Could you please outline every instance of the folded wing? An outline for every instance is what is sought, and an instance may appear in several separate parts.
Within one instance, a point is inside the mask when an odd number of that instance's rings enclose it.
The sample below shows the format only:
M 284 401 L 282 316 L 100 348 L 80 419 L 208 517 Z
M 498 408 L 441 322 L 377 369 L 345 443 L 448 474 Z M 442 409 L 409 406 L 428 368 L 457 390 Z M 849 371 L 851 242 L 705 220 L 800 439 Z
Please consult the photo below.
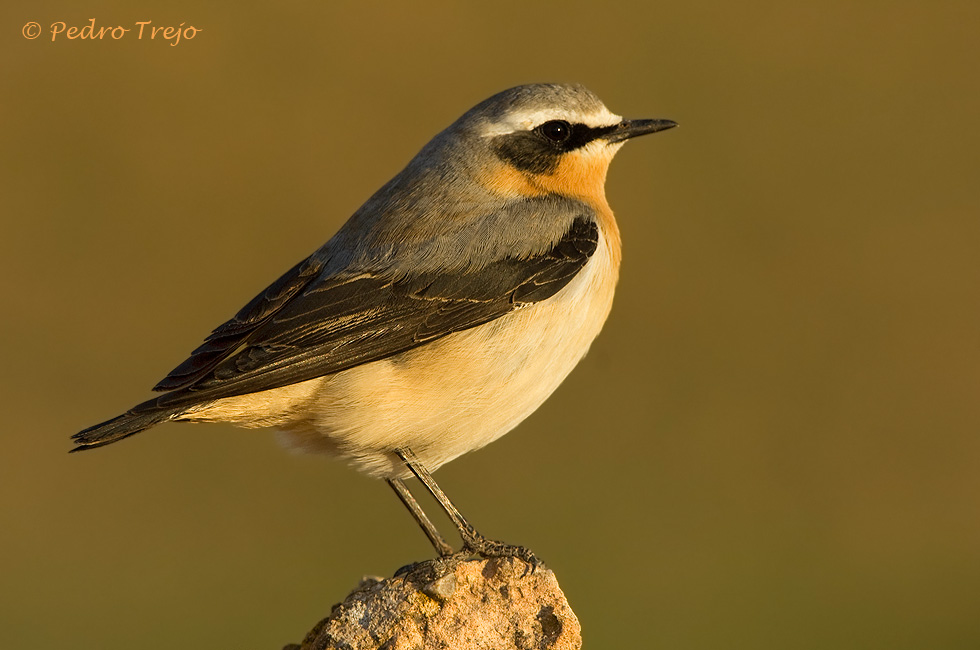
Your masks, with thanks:
M 562 289 L 583 268 L 598 246 L 598 227 L 590 217 L 577 218 L 562 238 L 547 252 L 524 258 L 504 258 L 474 270 L 450 274 L 429 273 L 393 278 L 373 273 L 322 275 L 322 264 L 313 257 L 297 265 L 243 308 L 234 318 L 217 328 L 193 354 L 154 388 L 168 393 L 153 401 L 157 407 L 171 408 L 280 387 L 383 359 L 458 331 L 484 324 L 523 306 L 548 299 Z

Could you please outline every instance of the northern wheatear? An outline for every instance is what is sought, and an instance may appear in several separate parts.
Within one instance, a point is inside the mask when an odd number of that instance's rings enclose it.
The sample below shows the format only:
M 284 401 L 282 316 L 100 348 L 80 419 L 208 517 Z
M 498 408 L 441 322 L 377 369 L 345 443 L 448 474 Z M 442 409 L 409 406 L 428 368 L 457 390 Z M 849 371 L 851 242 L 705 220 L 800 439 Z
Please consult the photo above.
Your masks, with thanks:
M 326 244 L 285 274 L 217 329 L 154 389 L 165 393 L 73 436 L 77 450 L 106 445 L 166 421 L 229 422 L 245 427 L 275 427 L 288 445 L 344 458 L 358 470 L 387 480 L 442 556 L 453 552 L 415 501 L 402 480 L 415 474 L 440 503 L 461 533 L 465 549 L 484 556 L 508 555 L 534 559 L 525 549 L 488 540 L 466 522 L 429 474 L 446 462 L 498 439 L 532 413 L 560 384 L 587 351 L 609 314 L 620 263 L 620 235 L 603 188 L 609 163 L 626 139 L 675 127 L 671 120 L 625 120 L 609 111 L 596 96 L 580 85 L 537 84 L 514 87 L 481 102 L 431 140 L 406 167 L 369 199 Z

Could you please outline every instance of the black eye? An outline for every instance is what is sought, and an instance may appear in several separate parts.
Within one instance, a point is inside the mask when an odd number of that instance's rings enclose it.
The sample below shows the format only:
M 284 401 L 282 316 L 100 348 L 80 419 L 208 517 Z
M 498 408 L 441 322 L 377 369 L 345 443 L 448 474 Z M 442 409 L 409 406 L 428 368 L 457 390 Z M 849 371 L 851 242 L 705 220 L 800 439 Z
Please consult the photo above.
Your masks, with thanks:
M 568 122 L 561 120 L 547 121 L 536 128 L 540 133 L 550 140 L 555 143 L 564 143 L 571 135 L 571 126 Z

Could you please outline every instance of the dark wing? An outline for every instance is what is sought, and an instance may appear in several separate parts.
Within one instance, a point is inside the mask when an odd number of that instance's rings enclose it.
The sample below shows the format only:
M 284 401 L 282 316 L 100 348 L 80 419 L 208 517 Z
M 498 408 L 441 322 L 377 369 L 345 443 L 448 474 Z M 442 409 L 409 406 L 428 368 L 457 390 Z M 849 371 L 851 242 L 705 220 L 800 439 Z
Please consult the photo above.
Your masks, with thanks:
M 169 391 L 191 386 L 200 379 L 219 362 L 229 356 L 241 345 L 247 342 L 254 333 L 265 324 L 289 301 L 310 284 L 315 282 L 323 267 L 322 263 L 313 256 L 296 265 L 242 308 L 234 317 L 217 328 L 206 338 L 204 343 L 192 352 L 190 357 L 173 370 L 152 389 L 156 391 Z
M 550 251 L 525 259 L 505 258 L 473 271 L 445 275 L 429 273 L 394 279 L 365 274 L 317 279 L 322 266 L 312 258 L 296 266 L 247 305 L 235 317 L 215 330 L 195 352 L 156 386 L 156 390 L 174 391 L 155 400 L 159 407 L 173 407 L 280 387 L 383 359 L 453 333 L 486 323 L 522 306 L 549 298 L 565 286 L 585 265 L 598 246 L 598 228 L 593 220 L 580 217 Z

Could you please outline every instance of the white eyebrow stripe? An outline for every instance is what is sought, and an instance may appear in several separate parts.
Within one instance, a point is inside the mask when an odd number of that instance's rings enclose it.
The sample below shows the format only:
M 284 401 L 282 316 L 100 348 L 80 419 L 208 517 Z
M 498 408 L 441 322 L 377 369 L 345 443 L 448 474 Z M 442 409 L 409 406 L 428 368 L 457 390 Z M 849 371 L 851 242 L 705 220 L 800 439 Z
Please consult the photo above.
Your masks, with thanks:
M 611 126 L 622 122 L 622 118 L 604 108 L 599 112 L 582 113 L 571 111 L 561 111 L 553 109 L 542 109 L 528 112 L 516 113 L 495 124 L 487 124 L 482 133 L 486 136 L 493 136 L 522 131 L 528 131 L 543 123 L 553 120 L 564 120 L 574 124 L 579 122 L 593 128 Z

